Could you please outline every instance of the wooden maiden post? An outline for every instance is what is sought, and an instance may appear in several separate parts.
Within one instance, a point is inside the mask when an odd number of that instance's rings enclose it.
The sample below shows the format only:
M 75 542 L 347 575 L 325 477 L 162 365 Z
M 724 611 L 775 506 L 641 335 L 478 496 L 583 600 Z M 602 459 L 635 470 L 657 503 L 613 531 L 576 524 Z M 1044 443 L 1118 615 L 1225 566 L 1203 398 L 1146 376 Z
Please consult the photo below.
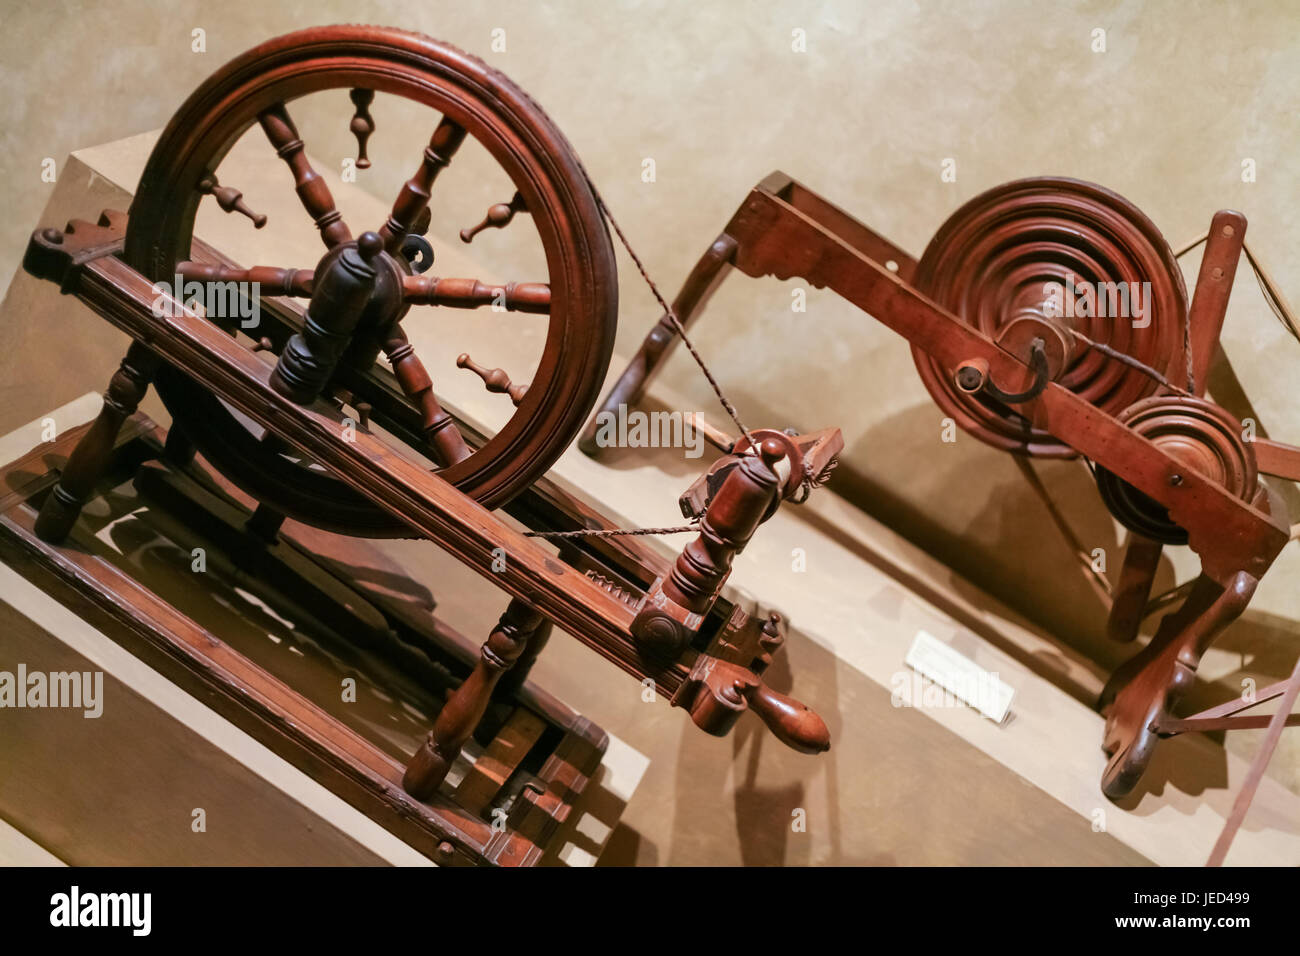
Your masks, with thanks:
M 782 483 L 774 468 L 787 452 L 780 442 L 770 437 L 759 444 L 759 456 L 745 455 L 730 469 L 701 519 L 699 536 L 686 546 L 673 565 L 672 571 L 651 590 L 630 628 L 638 643 L 648 652 L 675 658 L 698 630 L 730 572 L 733 557 L 743 549 L 759 525 L 772 511 Z

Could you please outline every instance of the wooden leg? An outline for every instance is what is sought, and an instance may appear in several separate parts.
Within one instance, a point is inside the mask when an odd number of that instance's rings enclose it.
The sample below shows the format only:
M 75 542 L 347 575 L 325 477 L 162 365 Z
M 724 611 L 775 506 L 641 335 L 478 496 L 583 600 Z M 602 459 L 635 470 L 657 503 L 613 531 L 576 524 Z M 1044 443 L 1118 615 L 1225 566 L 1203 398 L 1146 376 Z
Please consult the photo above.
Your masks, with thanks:
M 424 801 L 435 793 L 484 714 L 498 680 L 522 655 L 529 641 L 546 619 L 528 604 L 516 598 L 512 600 L 481 650 L 480 657 L 470 675 L 450 697 L 439 714 L 426 740 L 413 757 L 404 775 L 403 784 L 407 792 Z
M 491 696 L 493 704 L 473 732 L 474 739 L 484 747 L 488 747 L 511 718 L 511 714 L 521 709 L 515 707 L 512 699 L 526 681 L 534 664 L 551 637 L 553 626 L 549 620 L 545 620 L 529 637 L 523 651 L 512 667 L 502 675 Z
M 1113 642 L 1127 643 L 1135 639 L 1140 629 L 1164 547 L 1161 543 L 1137 534 L 1132 534 L 1128 543 L 1118 585 L 1114 594 L 1107 624 L 1107 636 Z
M 1242 786 L 1235 800 L 1230 816 L 1207 861 L 1207 867 L 1217 867 L 1222 865 L 1233 840 L 1241 826 L 1253 800 L 1255 794 L 1280 739 L 1281 734 L 1288 724 L 1288 718 L 1300 693 L 1300 661 L 1298 659 L 1275 712 L 1270 719 L 1264 740 L 1252 761 Z
M 1102 791 L 1112 799 L 1119 799 L 1131 792 L 1149 763 L 1159 736 L 1155 726 L 1162 715 L 1170 714 L 1177 701 L 1190 686 L 1203 653 L 1221 632 L 1244 611 L 1255 591 L 1258 580 L 1244 572 L 1237 573 L 1226 588 L 1202 574 L 1182 606 L 1164 618 L 1150 644 L 1115 673 L 1102 696 L 1110 698 L 1103 747 L 1110 758 L 1102 778 Z
M 541 652 L 549 641 L 553 630 L 551 622 L 544 619 L 529 637 L 523 651 L 512 667 L 501 677 L 494 695 L 499 699 L 504 699 L 514 694 L 526 681 L 532 668 Z
M 631 408 L 639 401 L 653 376 L 678 340 L 676 328 L 666 314 L 653 327 L 640 348 L 580 437 L 579 446 L 583 452 L 594 457 L 600 453 L 596 438 L 602 414 L 617 415 L 620 404 Z M 728 272 L 737 247 L 736 239 L 724 232 L 711 245 L 692 270 L 673 303 L 673 310 L 684 327 L 688 327 Z
M 138 342 L 133 342 L 109 384 L 101 411 L 89 430 L 73 450 L 59 480 L 45 500 L 35 524 L 36 534 L 43 540 L 54 543 L 62 542 L 71 530 L 96 484 L 103 476 L 110 462 L 116 437 L 124 421 L 136 411 L 160 363 L 159 357 Z
M 1195 394 L 1204 395 L 1211 365 L 1219 345 L 1227 307 L 1243 245 L 1247 223 L 1243 214 L 1230 210 L 1220 210 L 1212 219 L 1188 315 L 1193 361 Z

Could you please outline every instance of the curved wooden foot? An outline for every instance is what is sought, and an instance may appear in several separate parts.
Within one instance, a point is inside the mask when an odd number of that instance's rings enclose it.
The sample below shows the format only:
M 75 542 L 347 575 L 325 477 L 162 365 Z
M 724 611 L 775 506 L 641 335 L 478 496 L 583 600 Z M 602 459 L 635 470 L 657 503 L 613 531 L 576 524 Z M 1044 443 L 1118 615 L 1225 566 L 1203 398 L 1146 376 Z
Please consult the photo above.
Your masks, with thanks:
M 1237 572 L 1226 589 L 1202 573 L 1183 605 L 1165 617 L 1150 644 L 1115 672 L 1102 694 L 1103 708 L 1107 713 L 1103 749 L 1110 757 L 1100 783 L 1106 796 L 1115 801 L 1129 794 L 1147 768 L 1160 736 L 1157 728 L 1161 716 L 1171 715 L 1174 706 L 1192 682 L 1202 654 L 1223 629 L 1245 610 L 1259 581 L 1245 572 Z

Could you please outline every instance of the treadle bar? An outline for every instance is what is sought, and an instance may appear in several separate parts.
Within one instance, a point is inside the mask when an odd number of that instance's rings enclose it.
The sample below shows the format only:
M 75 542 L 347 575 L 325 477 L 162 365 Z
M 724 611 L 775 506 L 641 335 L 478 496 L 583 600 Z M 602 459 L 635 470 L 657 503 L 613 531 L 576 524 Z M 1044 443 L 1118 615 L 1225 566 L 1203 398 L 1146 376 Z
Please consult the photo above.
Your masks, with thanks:
M 1284 729 L 1292 724 L 1292 710 L 1300 693 L 1300 658 L 1296 664 L 1290 677 L 1285 683 L 1285 689 L 1277 710 L 1271 717 L 1265 737 L 1251 764 L 1241 788 L 1236 797 L 1231 814 L 1205 865 L 1212 867 L 1221 866 L 1236 834 L 1243 822 Z
M 1156 730 L 1163 736 L 1172 736 L 1187 732 L 1212 732 L 1236 729 L 1263 729 L 1269 726 L 1274 715 L 1254 715 L 1240 716 L 1240 712 L 1267 702 L 1285 694 L 1291 681 L 1279 681 L 1256 693 L 1255 699 L 1248 701 L 1237 699 L 1200 712 L 1186 718 L 1161 717 L 1157 722 Z M 1300 726 L 1300 715 L 1290 715 L 1285 726 Z

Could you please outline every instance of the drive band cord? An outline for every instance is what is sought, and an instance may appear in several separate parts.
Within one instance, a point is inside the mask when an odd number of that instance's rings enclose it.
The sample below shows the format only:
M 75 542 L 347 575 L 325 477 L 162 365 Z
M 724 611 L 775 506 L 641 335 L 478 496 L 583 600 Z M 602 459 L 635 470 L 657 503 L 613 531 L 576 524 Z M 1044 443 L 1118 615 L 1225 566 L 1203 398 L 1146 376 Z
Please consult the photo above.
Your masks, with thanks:
M 756 452 L 757 446 L 750 432 L 741 420 L 733 403 L 729 400 L 701 355 L 687 335 L 684 325 L 661 293 L 607 205 L 584 168 L 583 173 L 587 178 L 601 213 L 606 218 L 652 294 L 711 387 L 722 406 L 748 442 L 750 448 Z M 672 527 L 637 529 L 587 529 L 543 532 L 531 531 L 525 532 L 526 536 L 544 538 L 564 538 L 662 535 L 699 531 L 699 517 L 688 524 Z M 806 492 L 825 480 L 821 475 L 814 479 L 805 478 Z M 806 494 L 796 504 L 807 498 Z

